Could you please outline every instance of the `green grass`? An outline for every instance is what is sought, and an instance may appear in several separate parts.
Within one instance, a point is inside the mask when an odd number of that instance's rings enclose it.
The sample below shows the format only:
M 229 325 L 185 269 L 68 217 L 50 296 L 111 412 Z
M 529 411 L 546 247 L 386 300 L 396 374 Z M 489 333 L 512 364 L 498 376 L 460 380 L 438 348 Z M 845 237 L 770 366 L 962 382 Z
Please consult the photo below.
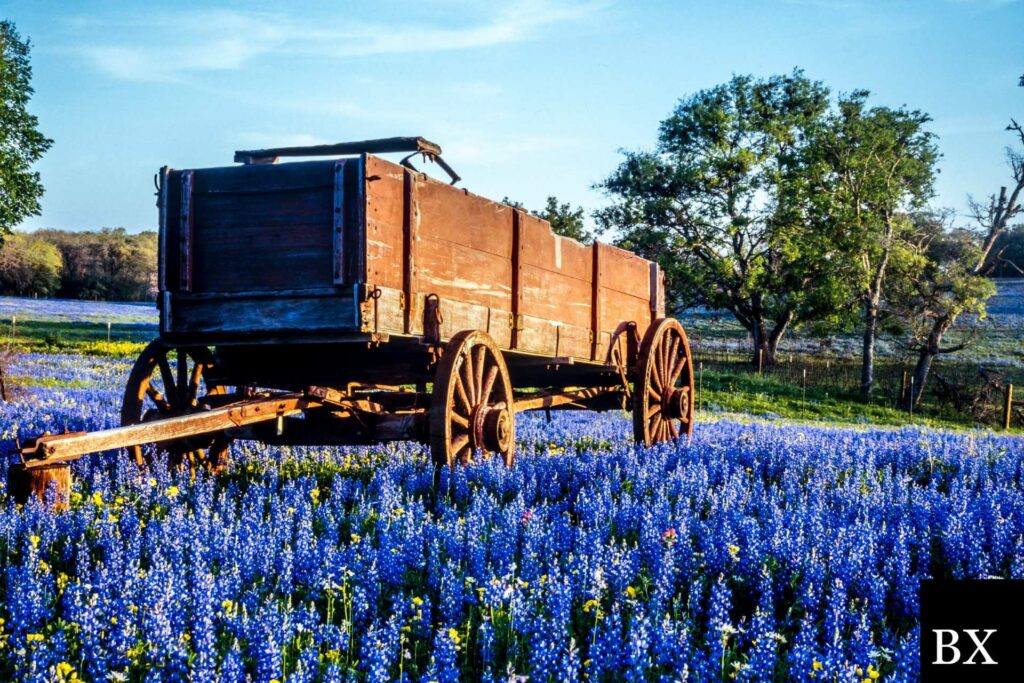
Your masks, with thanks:
M 110 342 L 107 341 L 108 329 L 104 323 L 19 320 L 16 334 L 12 336 L 10 326 L 4 326 L 0 341 L 0 348 L 31 352 L 74 353 L 82 355 L 119 358 L 136 355 L 157 333 L 154 328 L 131 324 L 112 324 L 110 330 Z
M 933 408 L 926 408 L 911 415 L 908 411 L 893 407 L 891 401 L 878 397 L 871 403 L 862 403 L 856 392 L 845 392 L 808 386 L 805 393 L 800 386 L 772 377 L 743 372 L 729 373 L 704 371 L 699 401 L 702 409 L 761 416 L 770 415 L 796 420 L 900 426 L 913 424 L 939 428 L 991 428 L 993 425 L 981 425 L 953 411 L 940 411 Z M 1017 427 L 1012 431 L 1024 434 L 1024 427 Z

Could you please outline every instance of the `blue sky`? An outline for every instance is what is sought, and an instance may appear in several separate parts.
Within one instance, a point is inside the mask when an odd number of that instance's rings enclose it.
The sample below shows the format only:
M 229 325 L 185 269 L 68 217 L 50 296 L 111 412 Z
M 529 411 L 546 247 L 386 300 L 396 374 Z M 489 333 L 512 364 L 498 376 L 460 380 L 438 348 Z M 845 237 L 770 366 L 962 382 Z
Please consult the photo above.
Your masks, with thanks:
M 801 68 L 836 91 L 871 89 L 874 103 L 920 109 L 932 115 L 943 155 L 936 204 L 964 211 L 966 194 L 986 195 L 1008 180 L 1002 152 L 1011 139 L 1003 129 L 1010 117 L 1024 118 L 1024 88 L 1015 87 L 1024 69 L 1024 3 L 1011 0 L 906 1 L 826 0 L 683 2 L 593 0 L 306 2 L 215 1 L 171 3 L 0 1 L 0 17 L 13 19 L 34 45 L 34 111 L 55 145 L 38 167 L 46 187 L 42 216 L 27 221 L 25 227 L 154 229 L 156 222 L 152 175 L 163 164 L 181 168 L 230 164 L 234 149 L 418 134 L 440 143 L 468 189 L 493 198 L 509 197 L 539 208 L 549 193 L 592 210 L 606 201 L 592 186 L 618 165 L 620 149 L 651 148 L 659 123 L 682 97 L 745 72 L 762 76 Z

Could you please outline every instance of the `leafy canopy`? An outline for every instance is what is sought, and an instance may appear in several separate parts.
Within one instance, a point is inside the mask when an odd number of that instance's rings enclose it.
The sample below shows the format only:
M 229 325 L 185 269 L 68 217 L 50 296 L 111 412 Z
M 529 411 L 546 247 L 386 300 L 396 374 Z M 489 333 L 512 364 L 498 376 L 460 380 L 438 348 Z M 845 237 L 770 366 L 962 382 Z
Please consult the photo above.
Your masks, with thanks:
M 43 189 L 38 172 L 32 171 L 32 167 L 52 145 L 52 141 L 39 132 L 37 118 L 28 112 L 27 106 L 34 91 L 31 86 L 30 46 L 27 40 L 23 41 L 10 21 L 0 21 L 0 241 L 26 218 L 40 213 L 39 202 Z
M 812 221 L 811 194 L 822 183 L 813 175 L 823 172 L 813 148 L 829 109 L 829 92 L 822 83 L 808 80 L 800 71 L 760 80 L 738 75 L 729 82 L 682 99 L 670 117 L 662 122 L 657 147 L 653 152 L 626 152 L 624 162 L 600 185 L 615 203 L 597 215 L 601 226 L 618 232 L 620 245 L 661 262 L 678 306 L 698 304 L 729 309 L 743 326 L 756 334 L 769 320 L 780 334 L 787 324 L 822 319 L 838 309 L 844 286 L 833 263 L 836 249 L 830 234 Z

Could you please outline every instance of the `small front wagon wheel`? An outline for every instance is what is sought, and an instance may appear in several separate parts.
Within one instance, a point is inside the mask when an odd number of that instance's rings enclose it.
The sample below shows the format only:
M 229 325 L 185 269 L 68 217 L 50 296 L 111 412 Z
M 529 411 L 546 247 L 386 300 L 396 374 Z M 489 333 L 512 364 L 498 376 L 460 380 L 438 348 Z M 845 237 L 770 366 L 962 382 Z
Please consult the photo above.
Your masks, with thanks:
M 690 350 L 686 334 L 678 321 L 670 317 L 653 321 L 642 342 L 637 363 L 633 404 L 634 437 L 637 443 L 649 446 L 678 437 L 682 433 L 692 437 L 694 421 L 694 378 Z
M 501 352 L 492 338 L 486 332 L 469 330 L 458 333 L 447 343 L 436 370 L 429 415 L 430 444 L 432 459 L 436 465 L 469 464 L 477 452 L 497 454 L 509 466 L 513 464 L 515 444 L 514 398 L 509 374 Z
M 206 347 L 172 348 L 157 340 L 151 343 L 143 350 L 132 369 L 123 395 L 120 425 L 125 426 L 161 419 L 176 417 L 207 409 L 215 397 L 224 397 L 226 387 L 207 381 L 207 375 L 214 364 L 213 356 Z M 172 466 L 187 464 L 217 469 L 226 463 L 229 441 L 223 434 L 161 443 L 158 448 L 167 452 Z M 127 449 L 139 466 L 146 466 L 150 459 L 141 446 L 134 446 Z

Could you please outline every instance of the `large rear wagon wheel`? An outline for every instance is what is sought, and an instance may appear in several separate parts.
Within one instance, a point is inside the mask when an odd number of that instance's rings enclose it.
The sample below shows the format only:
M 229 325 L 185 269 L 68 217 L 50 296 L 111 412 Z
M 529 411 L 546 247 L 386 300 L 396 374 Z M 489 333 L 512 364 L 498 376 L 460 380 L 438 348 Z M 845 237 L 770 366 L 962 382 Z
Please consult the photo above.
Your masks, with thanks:
M 492 454 L 500 456 L 508 467 L 514 462 L 515 440 L 514 399 L 508 371 L 500 349 L 486 332 L 469 330 L 458 333 L 447 343 L 436 370 L 429 415 L 430 444 L 432 459 L 436 465 L 469 464 L 477 453 Z
M 211 404 L 211 397 L 223 396 L 227 391 L 223 386 L 206 382 L 205 376 L 214 364 L 213 354 L 205 347 L 172 348 L 157 340 L 151 343 L 143 350 L 132 369 L 124 391 L 121 413 L 121 426 L 128 426 L 153 420 L 175 417 L 208 409 Z M 223 433 L 156 444 L 157 449 L 167 452 L 171 466 L 191 465 L 215 469 L 223 466 L 226 462 L 230 440 Z M 150 447 L 134 446 L 127 449 L 139 466 L 147 466 L 154 452 Z
M 686 334 L 679 322 L 671 318 L 657 319 L 650 326 L 641 344 L 636 370 L 633 404 L 634 437 L 637 443 L 649 446 L 676 438 L 684 432 L 688 438 L 692 436 L 694 421 L 694 377 L 691 354 Z

